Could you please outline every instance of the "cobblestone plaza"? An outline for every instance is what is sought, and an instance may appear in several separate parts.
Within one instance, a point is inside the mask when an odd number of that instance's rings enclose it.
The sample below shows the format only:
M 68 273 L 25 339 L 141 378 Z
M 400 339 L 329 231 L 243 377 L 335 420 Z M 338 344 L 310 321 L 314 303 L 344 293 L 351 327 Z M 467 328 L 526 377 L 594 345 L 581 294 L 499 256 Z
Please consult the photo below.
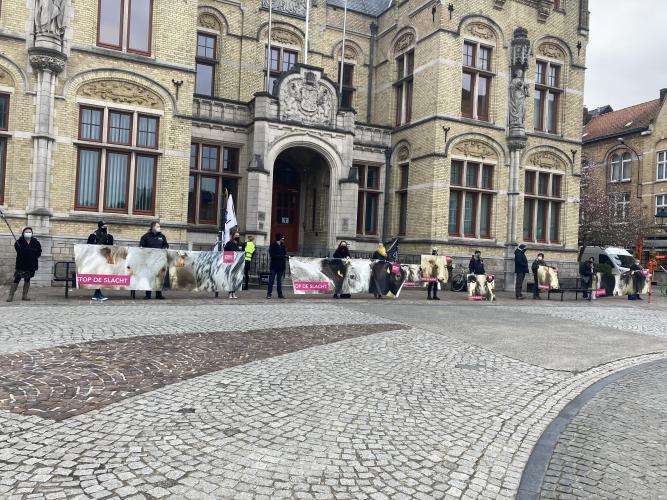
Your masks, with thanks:
M 232 305 L 204 297 L 180 299 L 173 293 L 167 303 L 131 302 L 119 293 L 103 306 L 91 305 L 78 293 L 67 303 L 44 291 L 31 303 L 0 306 L 0 498 L 373 498 L 662 498 L 667 490 L 666 436 L 667 394 L 663 383 L 667 367 L 667 302 L 657 297 L 652 305 L 612 298 L 592 302 L 508 302 L 502 293 L 497 304 L 468 303 L 462 294 L 446 293 L 441 303 L 426 302 L 419 291 L 407 291 L 398 301 L 355 299 L 335 302 L 321 297 L 267 301 L 250 291 Z

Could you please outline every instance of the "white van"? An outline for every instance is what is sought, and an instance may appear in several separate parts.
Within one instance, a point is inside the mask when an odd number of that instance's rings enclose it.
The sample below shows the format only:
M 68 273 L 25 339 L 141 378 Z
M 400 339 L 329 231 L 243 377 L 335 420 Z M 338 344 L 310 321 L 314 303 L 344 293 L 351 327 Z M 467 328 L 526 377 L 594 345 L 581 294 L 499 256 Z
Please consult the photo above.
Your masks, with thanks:
M 596 263 L 607 264 L 611 266 L 613 274 L 621 274 L 630 270 L 630 267 L 638 261 L 630 252 L 622 248 L 614 247 L 585 246 L 580 254 L 580 263 L 593 257 Z

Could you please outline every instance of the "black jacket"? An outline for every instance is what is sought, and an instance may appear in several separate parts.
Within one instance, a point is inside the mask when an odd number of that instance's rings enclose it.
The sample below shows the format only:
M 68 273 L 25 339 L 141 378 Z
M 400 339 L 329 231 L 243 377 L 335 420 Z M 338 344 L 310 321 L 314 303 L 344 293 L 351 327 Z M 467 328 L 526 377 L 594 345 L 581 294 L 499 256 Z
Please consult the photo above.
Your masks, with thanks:
M 541 266 L 547 266 L 548 268 L 548 264 L 544 260 L 540 261 L 537 259 L 535 259 L 532 264 L 531 268 L 533 273 L 535 273 L 538 271 L 538 267 Z
M 28 271 L 33 272 L 38 270 L 38 260 L 42 253 L 41 245 L 35 237 L 31 238 L 30 243 L 22 236 L 16 241 L 14 246 L 17 253 L 16 262 L 16 271 Z
M 483 275 L 486 274 L 484 266 L 483 259 L 476 260 L 474 257 L 472 257 L 469 264 L 469 270 L 471 274 L 479 275 Z
M 587 278 L 592 277 L 594 273 L 594 269 L 593 266 L 588 265 L 588 262 L 584 262 L 580 264 L 579 271 L 580 275 Z
M 167 249 L 169 246 L 166 237 L 163 233 L 158 233 L 156 234 L 150 231 L 143 235 L 139 243 L 140 247 L 146 248 Z
M 114 243 L 114 239 L 112 235 L 107 233 L 104 233 L 99 229 L 89 235 L 87 242 L 88 244 L 97 245 L 103 245 L 112 246 Z
M 348 247 L 338 247 L 336 251 L 334 252 L 333 257 L 333 258 L 337 258 L 341 259 L 346 258 L 350 258 L 350 255 Z
M 274 241 L 269 247 L 270 265 L 270 270 L 280 271 L 284 271 L 286 267 L 287 252 L 285 246 L 278 243 Z
M 244 245 L 233 240 L 229 240 L 225 245 L 223 250 L 229 252 L 239 252 L 244 251 Z
M 527 258 L 524 251 L 517 248 L 515 251 L 515 273 L 519 273 L 526 274 L 529 272 L 529 268 Z

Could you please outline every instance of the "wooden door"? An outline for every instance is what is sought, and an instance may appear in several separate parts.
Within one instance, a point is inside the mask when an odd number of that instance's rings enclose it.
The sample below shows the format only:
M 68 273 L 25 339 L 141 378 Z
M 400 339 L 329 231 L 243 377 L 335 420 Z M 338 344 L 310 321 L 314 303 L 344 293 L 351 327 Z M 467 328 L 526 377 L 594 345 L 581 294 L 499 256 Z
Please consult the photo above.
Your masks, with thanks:
M 293 186 L 275 185 L 274 187 L 272 209 L 272 239 L 278 233 L 282 233 L 285 238 L 285 244 L 288 252 L 294 252 L 298 251 L 299 241 L 299 190 Z

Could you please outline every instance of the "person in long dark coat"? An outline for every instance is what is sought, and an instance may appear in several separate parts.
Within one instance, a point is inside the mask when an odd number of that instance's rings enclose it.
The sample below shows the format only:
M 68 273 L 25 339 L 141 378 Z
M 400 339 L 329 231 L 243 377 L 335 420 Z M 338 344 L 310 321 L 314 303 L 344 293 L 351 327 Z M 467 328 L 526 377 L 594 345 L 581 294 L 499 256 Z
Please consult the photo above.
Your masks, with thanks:
M 533 262 L 531 268 L 533 273 L 534 281 L 533 300 L 541 300 L 540 293 L 539 283 L 538 276 L 538 270 L 540 266 L 547 266 L 547 264 L 544 260 L 544 253 L 538 253 L 537 258 Z
M 351 258 L 348 246 L 346 241 L 341 241 L 333 255 L 333 258 L 338 259 L 347 259 Z M 336 289 L 333 297 L 334 299 L 341 298 L 350 298 L 352 294 L 339 294 Z
M 516 300 L 523 300 L 524 298 L 522 293 L 522 289 L 525 277 L 529 272 L 529 268 L 527 259 L 525 252 L 527 248 L 525 244 L 520 244 L 515 251 L 515 272 L 516 276 L 515 293 Z
M 594 267 L 595 262 L 593 256 L 589 259 L 581 263 L 579 269 L 579 273 L 581 277 L 581 287 L 587 290 L 591 288 L 592 284 L 592 280 L 595 272 Z M 583 294 L 583 298 L 586 299 L 588 298 L 589 292 L 584 290 Z
M 22 292 L 22 300 L 29 301 L 28 294 L 30 288 L 31 280 L 38 269 L 38 260 L 42 253 L 41 243 L 34 237 L 32 228 L 27 227 L 23 229 L 21 237 L 15 242 L 14 247 L 17 253 L 15 266 L 14 279 L 8 295 L 7 302 L 12 302 L 16 291 L 21 280 L 24 280 Z
M 479 275 L 486 275 L 483 258 L 482 260 L 481 256 L 481 252 L 478 250 L 474 252 L 469 263 L 469 270 L 470 274 Z
M 286 262 L 288 258 L 283 233 L 277 233 L 275 240 L 269 247 L 270 265 L 270 272 L 266 298 L 269 299 L 272 297 L 273 286 L 275 281 L 277 288 L 278 298 L 284 298 L 282 287 L 282 281 L 286 268 Z

